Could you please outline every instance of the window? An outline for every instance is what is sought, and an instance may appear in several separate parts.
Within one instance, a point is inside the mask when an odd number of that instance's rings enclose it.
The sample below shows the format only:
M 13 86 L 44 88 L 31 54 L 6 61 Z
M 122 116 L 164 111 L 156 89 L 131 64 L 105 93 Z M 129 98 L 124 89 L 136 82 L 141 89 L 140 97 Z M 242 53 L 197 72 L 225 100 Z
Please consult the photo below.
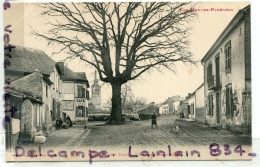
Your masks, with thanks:
M 82 86 L 77 86 L 78 97 L 81 98 L 85 98 L 85 88 Z
M 234 117 L 233 104 L 232 88 L 231 84 L 230 86 L 229 84 L 226 88 L 226 116 L 228 119 L 232 119 Z
M 85 107 L 83 106 L 78 106 L 76 110 L 76 116 L 79 117 L 85 117 Z
M 207 68 L 207 81 L 209 81 L 212 77 L 212 64 L 210 61 Z
M 214 110 L 213 105 L 213 95 L 211 92 L 208 96 L 208 115 L 213 116 L 214 112 L 212 111 Z
M 227 74 L 230 73 L 231 73 L 231 41 L 229 41 L 225 46 L 225 69 Z

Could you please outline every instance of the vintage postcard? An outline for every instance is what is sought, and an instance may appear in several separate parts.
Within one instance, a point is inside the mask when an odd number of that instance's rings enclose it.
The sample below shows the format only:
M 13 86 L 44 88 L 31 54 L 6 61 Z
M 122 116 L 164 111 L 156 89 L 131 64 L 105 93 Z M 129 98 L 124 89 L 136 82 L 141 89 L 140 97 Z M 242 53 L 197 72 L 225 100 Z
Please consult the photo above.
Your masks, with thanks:
M 87 161 L 91 163 L 95 161 L 144 160 L 249 160 L 256 154 L 252 152 L 251 75 L 251 17 L 250 2 L 85 2 L 16 2 L 7 0 L 3 3 L 4 27 L 4 83 L 5 117 L 1 123 L 5 130 L 6 161 Z

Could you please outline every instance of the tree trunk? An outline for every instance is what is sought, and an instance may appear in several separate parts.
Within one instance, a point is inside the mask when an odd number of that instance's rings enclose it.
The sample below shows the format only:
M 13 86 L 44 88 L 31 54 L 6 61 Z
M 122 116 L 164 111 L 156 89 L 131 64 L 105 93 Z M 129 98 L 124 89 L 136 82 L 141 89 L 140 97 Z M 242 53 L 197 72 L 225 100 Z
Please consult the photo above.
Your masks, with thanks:
M 110 114 L 110 116 L 109 123 L 112 124 L 120 124 L 124 123 L 122 121 L 122 115 L 121 98 L 121 85 L 123 84 L 119 83 L 111 83 L 112 87 L 112 110 Z

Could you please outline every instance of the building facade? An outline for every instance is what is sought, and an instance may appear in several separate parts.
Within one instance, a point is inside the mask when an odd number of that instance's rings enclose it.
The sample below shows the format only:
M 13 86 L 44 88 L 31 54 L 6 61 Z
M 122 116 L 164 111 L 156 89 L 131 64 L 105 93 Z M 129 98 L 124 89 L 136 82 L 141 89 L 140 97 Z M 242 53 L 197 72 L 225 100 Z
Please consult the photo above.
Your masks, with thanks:
M 187 99 L 188 107 L 188 115 L 190 115 L 192 119 L 195 119 L 196 117 L 196 109 L 195 102 L 196 104 L 195 92 L 193 92 L 193 93 L 188 95 Z
M 72 122 L 74 123 L 82 121 L 87 120 L 88 116 L 88 110 L 89 90 L 88 92 L 89 85 L 88 81 L 84 72 L 77 73 L 72 71 L 66 66 L 65 66 L 64 62 L 58 62 L 57 65 L 59 68 L 61 72 L 62 88 L 62 118 L 65 122 L 67 115 L 71 118 Z
M 206 124 L 205 123 L 205 117 L 206 119 L 205 111 L 205 107 L 204 90 L 204 83 L 202 84 L 196 89 L 195 94 L 195 114 L 196 112 L 195 118 L 198 123 Z
M 9 97 L 5 99 L 6 107 L 6 111 L 11 111 L 16 114 L 6 114 L 6 117 L 19 120 L 19 134 L 18 132 L 19 139 L 33 139 L 36 135 L 48 133 L 55 129 L 56 121 L 61 115 L 60 105 L 62 92 L 60 76 L 60 72 L 56 65 L 56 62 L 43 52 L 44 51 L 18 46 L 12 49 L 12 57 L 5 57 L 5 59 L 9 61 L 11 65 L 5 69 L 5 79 L 8 89 L 5 90 Z M 8 129 L 12 131 L 15 129 Z
M 165 114 L 169 114 L 169 106 L 166 102 L 166 104 L 162 104 L 161 108 L 162 106 L 162 113 Z
M 206 123 L 213 126 L 217 126 L 241 132 L 251 132 L 251 35 L 250 31 L 251 27 L 250 22 L 250 6 L 248 6 L 238 12 L 221 34 L 213 45 L 201 61 L 204 67 L 204 92 L 206 111 Z

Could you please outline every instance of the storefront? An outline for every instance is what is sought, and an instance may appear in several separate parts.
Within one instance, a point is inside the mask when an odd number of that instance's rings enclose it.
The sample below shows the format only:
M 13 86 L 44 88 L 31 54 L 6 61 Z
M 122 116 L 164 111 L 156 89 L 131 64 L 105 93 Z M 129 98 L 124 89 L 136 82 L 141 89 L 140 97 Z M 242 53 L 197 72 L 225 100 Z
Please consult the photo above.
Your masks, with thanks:
M 75 98 L 76 112 L 76 121 L 80 121 L 85 120 L 88 116 L 87 100 L 88 99 L 82 98 Z

